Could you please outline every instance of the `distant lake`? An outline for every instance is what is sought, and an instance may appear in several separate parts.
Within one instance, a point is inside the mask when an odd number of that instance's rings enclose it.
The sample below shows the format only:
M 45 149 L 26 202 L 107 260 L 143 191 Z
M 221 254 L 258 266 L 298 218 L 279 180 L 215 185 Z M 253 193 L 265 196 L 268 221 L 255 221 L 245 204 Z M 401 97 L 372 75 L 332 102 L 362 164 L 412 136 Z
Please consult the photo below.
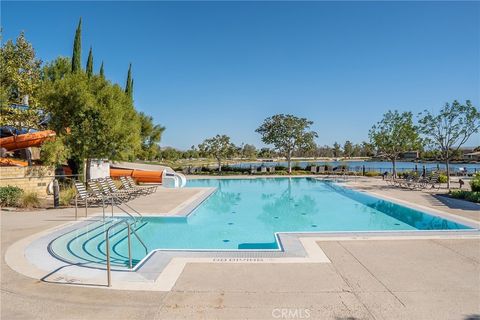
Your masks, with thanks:
M 337 167 L 341 165 L 346 165 L 351 171 L 360 171 L 364 165 L 366 171 L 380 171 L 378 172 L 392 171 L 392 162 L 372 161 L 330 161 L 332 162 L 310 160 L 312 161 L 292 161 L 292 166 L 297 166 L 303 169 L 310 165 L 329 165 L 333 167 Z M 445 164 L 438 162 L 397 162 L 396 167 L 397 171 L 409 171 L 417 169 L 422 171 L 423 165 L 429 171 L 437 169 L 445 170 Z M 229 167 L 244 168 L 250 168 L 251 166 L 258 167 L 263 166 L 267 167 L 280 166 L 287 167 L 287 161 L 275 161 L 273 162 L 246 162 L 235 164 L 230 164 Z M 470 163 L 466 164 L 456 163 L 454 164 L 450 164 L 451 171 L 457 171 L 461 168 L 466 168 L 467 172 L 471 173 L 474 172 L 480 172 L 480 163 Z

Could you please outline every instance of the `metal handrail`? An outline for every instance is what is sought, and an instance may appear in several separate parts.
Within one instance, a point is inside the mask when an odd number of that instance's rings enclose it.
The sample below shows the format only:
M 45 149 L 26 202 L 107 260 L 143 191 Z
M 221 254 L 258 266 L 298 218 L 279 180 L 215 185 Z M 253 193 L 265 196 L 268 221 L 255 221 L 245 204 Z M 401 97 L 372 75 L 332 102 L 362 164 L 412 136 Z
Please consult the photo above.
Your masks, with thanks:
M 78 202 L 79 194 L 77 190 L 75 197 L 75 220 L 79 219 L 78 218 Z M 85 204 L 85 217 L 89 216 L 88 215 L 88 197 L 89 199 L 88 193 L 87 195 L 83 200 Z M 105 199 L 103 195 L 99 195 L 102 199 L 102 206 L 103 220 L 105 220 Z M 113 205 L 112 207 L 112 217 L 113 215 Z
M 146 254 L 148 254 L 148 249 L 146 245 L 143 241 L 138 235 L 135 229 L 136 228 L 131 228 L 131 231 L 135 236 L 140 243 L 141 243 L 145 250 Z
M 106 253 L 106 257 L 107 279 L 107 283 L 108 287 L 111 287 L 111 274 L 110 253 L 110 245 L 109 236 L 110 230 L 114 227 L 123 223 L 127 224 L 128 238 L 128 250 L 129 264 L 129 268 L 132 269 L 132 263 L 131 246 L 130 225 L 126 220 L 122 220 L 110 226 L 106 231 L 105 235 Z
M 138 235 L 136 232 L 135 228 L 131 229 L 132 232 L 136 237 L 145 249 L 146 253 L 148 254 L 148 249 L 146 245 L 143 241 Z M 117 205 L 114 205 L 121 210 L 129 216 L 134 220 L 134 223 L 132 224 L 136 225 L 137 221 L 137 219 L 131 214 L 127 211 L 121 207 Z M 143 215 L 140 216 L 143 218 Z M 112 212 L 112 216 L 113 218 L 113 214 Z
M 143 218 L 143 215 L 139 212 L 133 208 L 116 195 L 114 193 L 110 192 L 105 195 L 111 197 L 112 211 L 113 214 L 113 206 L 115 206 L 121 210 L 125 213 L 126 213 L 135 220 L 137 219 L 131 214 L 124 209 L 119 206 L 122 205 L 122 204 L 126 206 L 134 212 L 141 218 Z M 119 201 L 118 203 L 120 204 L 115 203 L 114 199 L 118 200 Z
M 108 227 L 105 233 L 106 257 L 107 281 L 108 287 L 111 287 L 111 274 L 110 251 L 110 242 L 109 238 L 110 230 L 115 227 L 123 223 L 127 225 L 128 247 L 129 269 L 133 268 L 132 260 L 131 243 L 131 233 L 133 233 L 139 241 L 145 248 L 147 254 L 148 254 L 148 250 L 145 244 L 138 235 L 135 230 L 127 220 L 123 219 Z
M 129 205 L 127 204 L 129 203 L 123 202 L 124 203 L 120 203 L 126 206 L 138 215 L 139 215 L 140 218 L 143 218 L 143 215 L 138 211 Z
M 125 204 L 126 203 L 121 203 L 119 204 L 115 203 L 114 199 L 114 195 L 112 195 L 111 199 L 112 213 L 112 217 L 113 215 L 113 209 L 114 205 L 116 207 L 125 213 L 132 218 L 135 222 L 135 223 L 137 222 L 137 218 L 129 212 L 120 206 L 121 204 Z M 138 214 L 141 217 L 139 218 L 143 218 L 143 215 L 142 215 L 138 212 L 127 205 L 127 207 L 128 207 Z

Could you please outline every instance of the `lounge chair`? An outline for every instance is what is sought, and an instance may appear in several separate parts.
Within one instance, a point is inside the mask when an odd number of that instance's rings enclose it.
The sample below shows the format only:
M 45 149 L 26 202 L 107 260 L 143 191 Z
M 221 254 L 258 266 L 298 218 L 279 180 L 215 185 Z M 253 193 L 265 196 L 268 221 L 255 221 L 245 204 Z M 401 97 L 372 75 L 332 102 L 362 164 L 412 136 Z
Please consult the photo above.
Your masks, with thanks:
M 135 192 L 139 195 L 146 195 L 151 193 L 150 190 L 139 187 L 132 187 L 128 180 L 127 180 L 125 176 L 121 176 L 120 179 L 120 180 L 122 184 L 122 190 L 125 190 Z
M 457 176 L 466 176 L 468 175 L 468 171 L 466 167 L 459 167 L 457 172 Z
M 400 187 L 405 188 L 410 188 L 415 184 L 416 180 L 416 176 L 412 174 L 406 174 L 408 175 L 404 175 L 403 179 L 399 179 L 396 184 Z
M 132 195 L 134 198 L 134 195 L 126 193 L 126 192 L 121 190 L 117 192 L 113 192 L 108 186 L 106 179 L 99 179 L 95 180 L 89 181 L 89 185 L 91 185 L 95 190 L 95 192 L 99 192 L 111 201 L 112 211 L 112 217 L 113 215 L 114 205 L 120 210 L 135 220 L 136 224 L 138 217 L 142 218 L 143 216 L 142 214 L 128 204 L 127 202 L 132 199 Z M 124 205 L 128 209 L 123 208 Z M 135 215 L 136 213 L 138 216 L 137 218 Z
M 88 213 L 88 205 L 89 203 L 103 206 L 102 207 L 104 217 L 105 215 L 105 208 L 107 205 L 105 200 L 106 200 L 104 196 L 95 194 L 87 191 L 87 189 L 83 183 L 76 181 L 74 184 L 76 189 L 75 202 L 75 216 L 77 219 L 78 213 L 78 202 L 84 202 L 85 208 L 85 218 Z
M 404 188 L 412 189 L 416 188 L 418 183 L 419 183 L 421 178 L 413 174 L 409 174 L 405 176 L 404 177 L 404 178 L 395 180 L 394 185 L 399 187 Z
M 313 173 L 317 173 L 317 166 L 312 165 L 310 168 L 310 172 Z
M 396 180 L 393 175 L 387 172 L 385 174 L 384 172 L 383 178 L 384 176 L 383 180 L 388 184 L 392 186 L 395 186 L 396 182 Z
M 340 167 L 335 167 L 334 169 L 333 167 L 332 173 L 335 175 L 344 175 L 346 174 L 346 170 L 344 168 Z
M 392 179 L 391 182 L 393 186 L 400 187 L 404 187 L 404 185 L 406 185 L 408 179 L 410 179 L 410 176 L 404 176 L 401 178 L 396 177 L 392 175 Z
M 125 189 L 121 189 L 123 190 L 118 189 L 115 183 L 112 179 L 111 177 L 107 177 L 103 180 L 105 180 L 108 186 L 111 191 L 117 194 L 124 193 L 129 194 L 133 197 L 139 196 L 140 194 L 140 190 L 130 189 L 131 190 Z
M 429 186 L 433 189 L 436 185 L 437 186 L 436 188 L 437 190 L 440 189 L 441 184 L 440 181 L 440 173 L 438 172 L 433 172 L 430 177 L 427 178 L 425 188 Z
M 130 176 L 128 176 L 126 177 L 132 187 L 136 188 L 140 188 L 143 189 L 148 190 L 152 193 L 156 192 L 157 188 L 157 185 L 143 186 L 138 185 L 134 179 Z M 201 167 L 199 170 L 200 173 L 201 169 Z
M 152 193 L 156 192 L 157 188 L 157 186 L 141 186 L 137 185 L 131 176 L 126 176 L 125 178 L 130 187 L 138 190 L 142 190 L 147 193 Z
M 107 182 L 106 179 L 98 179 L 97 181 L 101 188 L 104 194 L 108 196 L 117 198 L 118 199 L 122 202 L 126 202 L 131 200 L 136 197 L 136 196 L 137 195 L 130 191 L 125 190 L 121 191 L 114 191 Z

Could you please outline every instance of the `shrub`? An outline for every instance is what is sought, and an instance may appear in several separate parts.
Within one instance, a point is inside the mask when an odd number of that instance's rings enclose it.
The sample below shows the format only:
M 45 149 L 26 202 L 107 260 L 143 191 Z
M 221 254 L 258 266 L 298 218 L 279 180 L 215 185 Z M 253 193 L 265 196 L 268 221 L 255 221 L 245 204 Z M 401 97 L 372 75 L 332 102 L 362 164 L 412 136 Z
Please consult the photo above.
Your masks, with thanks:
M 447 177 L 446 175 L 442 174 L 440 174 L 438 178 L 438 182 L 441 183 L 447 183 L 448 178 Z
M 471 189 L 472 191 L 476 192 L 480 192 L 480 173 L 476 173 L 476 174 L 473 178 L 470 183 Z
M 450 191 L 450 196 L 454 198 L 461 199 L 462 199 L 473 202 L 480 203 L 480 192 L 476 191 L 454 190 L 456 191 Z
M 0 205 L 9 207 L 9 206 L 13 207 L 18 205 L 20 199 L 24 191 L 20 188 L 15 186 L 7 186 L 5 187 L 0 187 Z
M 303 170 L 296 170 L 298 171 L 294 171 L 293 170 L 292 175 L 307 175 L 311 173 L 311 172 Z
M 244 173 L 248 173 L 250 172 L 250 168 L 242 168 L 230 166 L 222 166 L 222 172 L 232 172 L 240 174 Z
M 60 190 L 59 201 L 60 205 L 62 206 L 66 206 L 70 205 L 76 194 L 76 191 L 74 187 L 67 187 L 67 188 Z
M 24 208 L 30 208 L 39 207 L 41 203 L 37 193 L 35 192 L 23 192 L 19 200 L 18 205 L 19 207 Z
M 367 171 L 366 173 L 365 171 L 365 176 L 370 177 L 375 177 L 381 175 L 380 172 L 374 171 Z

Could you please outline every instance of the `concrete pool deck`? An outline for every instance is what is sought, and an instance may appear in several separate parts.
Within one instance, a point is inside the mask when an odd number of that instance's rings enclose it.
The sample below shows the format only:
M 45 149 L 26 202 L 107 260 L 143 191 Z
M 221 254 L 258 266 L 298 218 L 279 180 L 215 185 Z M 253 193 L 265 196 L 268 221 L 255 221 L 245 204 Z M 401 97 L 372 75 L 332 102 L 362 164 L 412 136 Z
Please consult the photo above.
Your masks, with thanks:
M 107 290 L 47 283 L 26 277 L 14 271 L 2 260 L 2 294 L 1 317 L 7 319 L 161 319 L 181 318 L 270 319 L 281 318 L 282 311 L 305 316 L 308 310 L 311 319 L 327 318 L 390 319 L 465 319 L 480 314 L 480 239 L 405 239 L 350 240 L 336 238 L 315 241 L 332 263 L 302 263 L 271 264 L 231 263 L 187 263 L 170 292 L 154 292 Z M 17 241 L 38 232 L 73 220 L 73 209 L 33 212 L 2 212 L 1 241 L 3 258 L 8 247 Z M 367 179 L 363 183 L 359 180 L 349 183 L 357 189 L 368 188 L 370 192 L 415 203 L 477 221 L 480 213 L 477 207 L 458 209 L 459 204 L 447 204 L 437 200 L 432 194 L 382 188 L 381 181 Z M 178 199 L 152 208 L 161 212 L 167 212 L 181 206 L 181 197 L 185 200 L 193 197 L 179 191 L 173 196 L 163 189 L 154 196 L 164 199 Z M 154 206 L 152 198 L 139 199 L 145 207 Z

